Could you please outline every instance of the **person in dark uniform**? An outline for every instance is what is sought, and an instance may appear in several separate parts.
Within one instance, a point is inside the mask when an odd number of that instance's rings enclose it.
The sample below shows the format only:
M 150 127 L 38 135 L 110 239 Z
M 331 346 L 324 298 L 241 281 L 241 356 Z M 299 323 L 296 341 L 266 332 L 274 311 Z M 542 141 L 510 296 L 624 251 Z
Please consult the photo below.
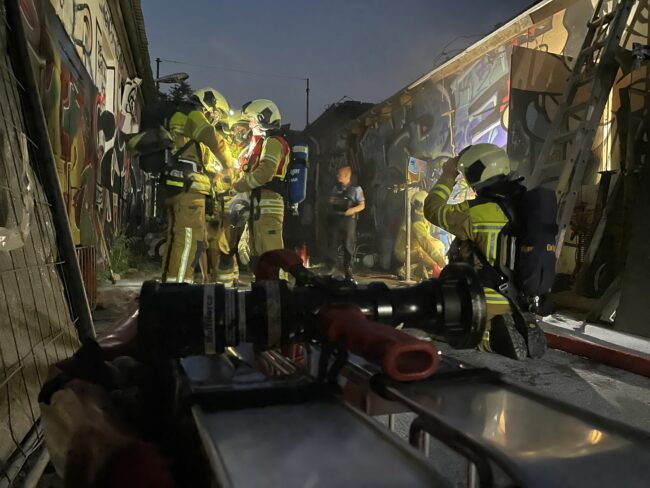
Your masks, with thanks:
M 329 200 L 330 211 L 328 220 L 330 237 L 329 246 L 328 266 L 332 268 L 336 266 L 339 245 L 343 245 L 344 252 L 343 263 L 343 268 L 346 278 L 352 278 L 352 262 L 356 245 L 356 223 L 359 213 L 365 209 L 365 200 L 363 192 L 360 186 L 351 185 L 352 171 L 351 166 L 344 166 L 337 171 L 337 183 L 332 190 Z

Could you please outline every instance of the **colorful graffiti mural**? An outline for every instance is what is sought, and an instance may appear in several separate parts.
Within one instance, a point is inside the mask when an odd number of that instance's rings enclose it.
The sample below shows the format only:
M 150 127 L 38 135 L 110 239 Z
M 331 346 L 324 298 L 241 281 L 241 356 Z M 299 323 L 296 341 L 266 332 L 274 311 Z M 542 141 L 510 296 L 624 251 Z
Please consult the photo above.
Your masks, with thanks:
M 124 149 L 128 135 L 138 131 L 139 107 L 137 101 L 138 79 L 130 79 L 125 71 L 122 54 L 114 30 L 106 2 L 79 3 L 73 1 L 21 0 L 21 8 L 33 55 L 32 63 L 40 79 L 40 89 L 51 142 L 76 244 L 81 245 L 96 245 L 97 225 L 103 226 L 104 234 L 109 235 L 126 224 L 121 221 L 130 208 L 143 206 L 132 200 L 143 199 L 141 174 Z
M 403 216 L 403 198 L 391 198 L 389 187 L 404 181 L 406 160 L 410 157 L 428 161 L 427 187 L 432 185 L 443 161 L 472 143 L 487 142 L 503 147 L 509 144 L 511 115 L 510 110 L 512 54 L 515 47 L 520 46 L 537 51 L 556 54 L 560 64 L 568 71 L 581 44 L 593 6 L 590 0 L 579 0 L 565 9 L 553 14 L 491 49 L 479 58 L 443 78 L 425 82 L 398 103 L 380 104 L 374 108 L 379 115 L 362 120 L 361 136 L 357 146 L 361 183 L 364 187 L 376 228 L 386 230 L 394 236 Z M 517 150 L 530 165 L 531 151 L 523 153 L 525 145 L 545 130 L 544 121 L 550 117 L 546 110 L 553 110 L 552 97 L 534 101 L 538 110 L 518 114 Z M 468 193 L 466 188 L 457 188 L 458 193 Z M 356 145 L 354 138 L 349 139 Z

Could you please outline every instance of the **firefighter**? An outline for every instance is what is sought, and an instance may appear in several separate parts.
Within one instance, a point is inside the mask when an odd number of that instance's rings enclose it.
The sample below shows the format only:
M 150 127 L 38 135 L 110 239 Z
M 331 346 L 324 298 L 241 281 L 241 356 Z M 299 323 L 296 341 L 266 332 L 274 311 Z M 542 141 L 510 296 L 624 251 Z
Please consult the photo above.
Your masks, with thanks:
M 223 137 L 216 131 L 214 125 L 229 114 L 228 103 L 219 92 L 211 88 L 196 90 L 190 98 L 192 106 L 187 112 L 177 111 L 169 119 L 169 130 L 174 139 L 173 162 L 163 173 L 163 184 L 167 195 L 166 202 L 168 221 L 168 243 L 163 265 L 162 282 L 193 282 L 194 268 L 199 262 L 206 247 L 206 199 L 212 195 L 212 182 L 210 177 L 220 170 L 209 161 L 204 161 L 203 153 L 208 149 L 220 164 L 226 178 L 230 178 L 232 164 L 230 152 Z
M 444 163 L 441 176 L 424 201 L 424 217 L 435 225 L 454 235 L 457 242 L 457 257 L 451 259 L 465 261 L 478 268 L 481 274 L 481 266 L 474 255 L 473 246 L 477 247 L 485 256 L 490 264 L 494 266 L 497 256 L 500 232 L 508 222 L 507 216 L 498 204 L 481 198 L 481 193 L 507 180 L 510 170 L 509 158 L 504 150 L 492 144 L 478 144 L 467 147 L 458 157 L 451 158 Z M 488 325 L 479 350 L 492 351 L 517 359 L 524 359 L 528 353 L 525 339 L 518 331 L 512 318 L 509 300 L 494 288 L 485 287 Z M 478 198 L 457 204 L 447 204 L 460 169 L 467 182 L 477 194 Z
M 254 260 L 266 251 L 284 248 L 282 231 L 285 207 L 284 195 L 286 191 L 285 177 L 290 157 L 290 147 L 281 134 L 281 115 L 279 109 L 272 101 L 264 99 L 255 99 L 242 106 L 242 117 L 249 121 L 251 132 L 251 141 L 241 158 L 241 177 L 232 185 L 238 193 L 249 193 L 251 202 L 249 228 L 252 265 L 256 264 Z
M 236 110 L 229 115 L 228 119 L 227 128 L 225 132 L 231 153 L 233 157 L 234 168 L 239 169 L 240 165 L 239 160 L 243 150 L 248 147 L 251 137 L 251 132 L 248 120 L 243 117 L 241 110 Z
M 232 199 L 231 186 L 221 178 L 217 178 L 215 188 L 217 199 L 216 200 L 215 214 L 208 224 L 208 256 L 210 263 L 212 281 L 232 287 L 238 280 L 238 269 L 235 257 L 243 228 L 235 224 L 230 217 L 230 204 Z M 230 114 L 226 123 L 222 125 L 233 159 L 233 165 L 237 170 L 240 166 L 239 160 L 242 152 L 250 142 L 250 130 L 248 120 L 243 118 L 240 109 Z
M 445 256 L 445 245 L 431 234 L 431 224 L 424 218 L 423 211 L 424 202 L 427 196 L 427 192 L 421 191 L 412 196 L 411 211 L 411 237 L 410 244 L 411 276 L 418 281 L 438 276 L 442 268 L 446 265 Z M 398 233 L 394 250 L 395 257 L 403 265 L 399 272 L 400 276 L 405 275 L 406 257 L 406 223 L 404 223 Z

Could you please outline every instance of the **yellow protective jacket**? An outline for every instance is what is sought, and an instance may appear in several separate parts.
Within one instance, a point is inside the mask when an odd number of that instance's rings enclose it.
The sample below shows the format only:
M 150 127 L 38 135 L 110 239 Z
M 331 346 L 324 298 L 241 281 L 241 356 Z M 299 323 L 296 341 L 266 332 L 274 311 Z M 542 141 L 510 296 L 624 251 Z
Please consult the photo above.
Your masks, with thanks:
M 443 243 L 433 237 L 430 232 L 430 224 L 424 220 L 413 222 L 411 226 L 411 253 L 415 255 L 430 268 L 435 264 L 441 268 L 445 266 L 445 247 Z M 402 262 L 406 261 L 405 249 L 406 247 L 406 226 L 402 225 L 398 233 L 394 249 L 395 257 Z
M 224 139 L 208 121 L 203 113 L 199 109 L 186 114 L 180 111 L 173 114 L 169 122 L 169 128 L 174 140 L 173 152 L 182 148 L 190 141 L 195 142 L 184 149 L 177 157 L 178 161 L 191 166 L 192 170 L 188 174 L 176 169 L 172 169 L 165 181 L 166 186 L 183 188 L 183 175 L 191 181 L 188 191 L 192 191 L 207 195 L 212 194 L 212 176 L 220 170 L 232 168 L 232 160 L 229 148 Z
M 253 141 L 254 146 L 249 156 L 242 158 L 242 177 L 232 185 L 236 192 L 248 192 L 262 187 L 261 197 L 259 204 L 261 214 L 269 214 L 284 215 L 284 200 L 281 194 L 266 188 L 267 184 L 276 179 L 283 180 L 285 176 L 290 157 L 290 151 L 287 142 L 278 137 L 270 136 L 258 141 Z
M 453 177 L 443 175 L 434 186 L 425 200 L 424 207 L 424 216 L 435 225 L 444 229 L 462 241 L 473 241 L 484 254 L 491 265 L 496 261 L 499 242 L 499 234 L 508 221 L 506 216 L 497 203 L 488 202 L 472 205 L 469 200 L 458 204 L 447 204 L 455 182 Z M 508 299 L 496 291 L 490 288 L 485 288 L 486 302 L 490 305 L 508 305 Z M 463 259 L 477 268 L 481 267 L 480 262 L 474 258 L 471 248 L 467 242 L 461 242 L 460 251 Z

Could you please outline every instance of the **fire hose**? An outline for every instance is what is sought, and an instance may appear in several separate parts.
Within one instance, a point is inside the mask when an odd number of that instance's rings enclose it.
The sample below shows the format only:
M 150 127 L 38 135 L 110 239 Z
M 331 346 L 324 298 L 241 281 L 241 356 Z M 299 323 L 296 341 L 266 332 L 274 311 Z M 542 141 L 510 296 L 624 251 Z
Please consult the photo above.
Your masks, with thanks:
M 142 356 L 179 357 L 218 353 L 244 342 L 252 343 L 258 352 L 302 341 L 314 340 L 337 345 L 382 367 L 383 372 L 393 379 L 401 381 L 412 381 L 426 378 L 434 372 L 438 363 L 438 352 L 432 343 L 418 340 L 394 327 L 399 326 L 421 329 L 428 333 L 442 338 L 458 349 L 475 347 L 481 339 L 485 324 L 485 307 L 481 286 L 474 270 L 469 266 L 458 264 L 447 266 L 438 279 L 432 279 L 413 286 L 390 289 L 382 281 L 360 286 L 349 280 L 339 280 L 315 275 L 303 267 L 300 258 L 294 252 L 282 250 L 268 253 L 261 258 L 251 290 L 229 289 L 220 284 L 203 285 L 144 283 L 141 294 L 137 341 Z M 295 276 L 296 286 L 292 288 L 285 282 L 277 279 L 279 268 Z

